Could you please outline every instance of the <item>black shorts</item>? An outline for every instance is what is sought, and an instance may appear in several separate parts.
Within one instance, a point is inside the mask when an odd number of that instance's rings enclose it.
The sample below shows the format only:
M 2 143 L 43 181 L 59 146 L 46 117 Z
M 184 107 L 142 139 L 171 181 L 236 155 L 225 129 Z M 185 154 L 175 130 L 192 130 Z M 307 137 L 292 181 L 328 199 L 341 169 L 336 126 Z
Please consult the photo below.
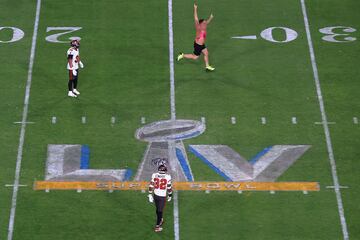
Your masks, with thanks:
M 203 49 L 207 49 L 206 48 L 205 44 L 201 45 L 200 45 L 195 42 L 194 43 L 194 52 L 193 52 L 196 56 L 200 56 L 202 52 Z
M 164 197 L 158 196 L 154 194 L 154 199 L 156 207 L 156 211 L 159 212 L 163 212 L 164 209 L 166 204 L 166 197 Z

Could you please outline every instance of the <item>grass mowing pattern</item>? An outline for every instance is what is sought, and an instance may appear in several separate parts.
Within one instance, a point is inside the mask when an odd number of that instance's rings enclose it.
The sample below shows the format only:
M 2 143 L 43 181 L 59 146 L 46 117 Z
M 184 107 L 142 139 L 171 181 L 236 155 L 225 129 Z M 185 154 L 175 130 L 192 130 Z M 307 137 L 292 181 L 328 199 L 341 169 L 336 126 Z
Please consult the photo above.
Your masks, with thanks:
M 277 0 L 272 2 L 240 0 L 219 1 L 199 1 L 199 15 L 204 18 L 213 10 L 215 18 L 209 27 L 207 45 L 210 52 L 210 62 L 217 68 L 215 73 L 205 73 L 202 59 L 196 62 L 184 61 L 175 64 L 177 118 L 198 119 L 205 115 L 207 123 L 207 131 L 197 138 L 185 141 L 185 145 L 192 144 L 226 144 L 249 159 L 265 147 L 277 144 L 311 144 L 312 148 L 277 180 L 282 181 L 320 181 L 321 191 L 307 195 L 300 193 L 242 193 L 179 193 L 180 239 L 240 239 L 342 239 L 334 191 L 325 187 L 333 184 L 322 126 L 313 124 L 321 119 L 313 79 L 299 0 Z M 167 2 L 151 1 L 45 1 L 42 6 L 28 120 L 37 123 L 27 126 L 23 163 L 20 182 L 31 186 L 34 179 L 44 179 L 46 144 L 89 144 L 91 151 L 90 168 L 130 168 L 136 170 L 147 145 L 134 139 L 134 132 L 140 125 L 140 119 L 143 115 L 148 123 L 169 118 L 169 96 Z M 14 239 L 173 239 L 172 203 L 167 207 L 165 231 L 158 235 L 152 232 L 155 214 L 145 195 L 137 192 L 49 192 L 35 192 L 30 187 L 19 190 Z M 352 123 L 352 117 L 360 117 L 358 67 L 359 40 L 351 43 L 331 43 L 323 41 L 318 29 L 329 26 L 349 26 L 359 29 L 358 3 L 353 0 L 339 2 L 306 2 L 328 119 L 337 123 L 330 126 L 340 183 L 350 187 L 341 191 L 351 240 L 360 238 L 359 226 L 358 187 L 359 178 L 354 169 L 358 169 L 359 126 Z M 0 167 L 0 212 L 0 238 L 5 238 L 12 188 L 5 188 L 3 184 L 12 183 L 17 150 L 19 126 L 12 123 L 20 120 L 31 40 L 32 26 L 36 2 L 10 1 L 0 9 L 2 25 L 20 27 L 25 33 L 24 39 L 15 43 L 7 44 L 0 43 L 3 66 L 1 72 L 0 106 L 1 110 Z M 69 99 L 66 95 L 66 52 L 68 45 L 45 42 L 46 28 L 52 26 L 79 26 L 83 29 L 73 34 L 82 37 L 81 55 L 85 66 L 79 77 L 80 99 Z M 192 44 L 194 36 L 191 1 L 173 1 L 175 52 L 192 52 Z M 298 31 L 298 39 L 288 43 L 272 43 L 258 37 L 261 31 L 272 26 L 284 26 Z M 195 157 L 188 153 L 195 180 L 222 180 Z M 257 35 L 259 40 L 235 40 L 230 37 L 241 35 Z M 281 40 L 284 36 L 281 31 L 274 31 L 274 38 Z M 8 39 L 10 33 L 3 30 L 0 34 L 0 39 Z M 112 127 L 109 120 L 114 115 L 118 122 Z M 230 116 L 237 117 L 237 125 L 230 124 Z M 267 117 L 267 125 L 261 125 L 261 116 Z M 51 116 L 57 116 L 57 124 L 51 124 Z M 298 125 L 290 123 L 293 116 L 297 117 Z M 81 124 L 81 116 L 86 116 L 87 124 Z M 350 34 L 359 39 L 359 33 Z M 20 17 L 14 18 L 19 12 L 23 13 Z M 77 9 L 75 14 L 68 9 Z M 67 35 L 59 39 L 66 41 Z

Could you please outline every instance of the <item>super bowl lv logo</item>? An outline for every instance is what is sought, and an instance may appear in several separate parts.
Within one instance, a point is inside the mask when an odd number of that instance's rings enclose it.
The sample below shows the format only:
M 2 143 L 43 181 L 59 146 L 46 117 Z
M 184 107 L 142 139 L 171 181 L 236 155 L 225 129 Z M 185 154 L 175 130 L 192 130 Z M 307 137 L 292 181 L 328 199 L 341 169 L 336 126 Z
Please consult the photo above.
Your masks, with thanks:
M 248 161 L 238 153 L 226 145 L 189 145 L 188 150 L 207 165 L 211 169 L 224 178 L 225 181 L 246 182 L 273 182 L 282 174 L 299 158 L 309 149 L 310 145 L 275 145 L 264 149 L 253 158 Z M 183 140 L 196 137 L 203 133 L 206 128 L 203 122 L 192 120 L 168 120 L 155 122 L 144 126 L 136 131 L 135 136 L 138 140 L 149 142 L 142 160 L 135 174 L 134 181 L 149 181 L 152 173 L 156 170 L 159 163 L 165 163 L 170 171 L 174 180 L 178 182 L 193 182 L 196 176 L 193 175 Z M 89 158 L 90 148 L 85 145 L 52 144 L 48 146 L 48 152 L 45 179 L 46 181 L 87 182 L 121 182 L 128 181 L 132 176 L 132 171 L 129 169 L 89 169 Z

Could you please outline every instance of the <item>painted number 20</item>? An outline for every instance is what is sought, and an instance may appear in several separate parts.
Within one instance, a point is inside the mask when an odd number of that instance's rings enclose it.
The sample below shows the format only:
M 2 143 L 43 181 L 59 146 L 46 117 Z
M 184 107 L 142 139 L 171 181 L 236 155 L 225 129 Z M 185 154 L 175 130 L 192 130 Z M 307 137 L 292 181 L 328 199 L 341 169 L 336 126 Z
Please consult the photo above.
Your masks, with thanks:
M 56 31 L 58 33 L 56 33 L 49 35 L 45 38 L 47 42 L 58 43 L 66 43 L 69 41 L 59 40 L 58 38 L 63 35 L 69 34 L 79 30 L 83 28 L 81 27 L 47 27 L 46 32 Z M 9 31 L 9 29 L 12 33 L 11 39 L 5 39 L 7 40 L 0 39 L 0 43 L 12 43 L 20 40 L 24 37 L 25 33 L 21 29 L 14 27 L 10 27 L 6 26 L 2 27 L 0 25 L 0 32 L 3 31 Z M 67 38 L 70 40 L 76 39 L 80 39 L 82 38 L 76 36 L 72 36 Z

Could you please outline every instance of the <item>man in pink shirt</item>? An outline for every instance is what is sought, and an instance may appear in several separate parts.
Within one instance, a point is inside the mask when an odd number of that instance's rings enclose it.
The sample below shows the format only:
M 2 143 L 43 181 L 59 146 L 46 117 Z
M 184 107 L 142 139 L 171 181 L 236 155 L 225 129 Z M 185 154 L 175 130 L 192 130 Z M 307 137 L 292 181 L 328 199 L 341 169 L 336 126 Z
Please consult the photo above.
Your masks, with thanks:
M 210 17 L 206 20 L 202 19 L 198 20 L 197 8 L 197 6 L 194 2 L 194 16 L 196 33 L 196 37 L 194 43 L 194 51 L 192 54 L 188 54 L 180 53 L 177 58 L 178 62 L 179 61 L 184 58 L 190 59 L 194 59 L 194 60 L 198 59 L 202 52 L 204 55 L 204 59 L 207 72 L 208 71 L 213 71 L 216 69 L 209 65 L 209 54 L 207 49 L 205 45 L 207 25 L 210 23 L 213 18 L 213 16 L 211 13 Z

